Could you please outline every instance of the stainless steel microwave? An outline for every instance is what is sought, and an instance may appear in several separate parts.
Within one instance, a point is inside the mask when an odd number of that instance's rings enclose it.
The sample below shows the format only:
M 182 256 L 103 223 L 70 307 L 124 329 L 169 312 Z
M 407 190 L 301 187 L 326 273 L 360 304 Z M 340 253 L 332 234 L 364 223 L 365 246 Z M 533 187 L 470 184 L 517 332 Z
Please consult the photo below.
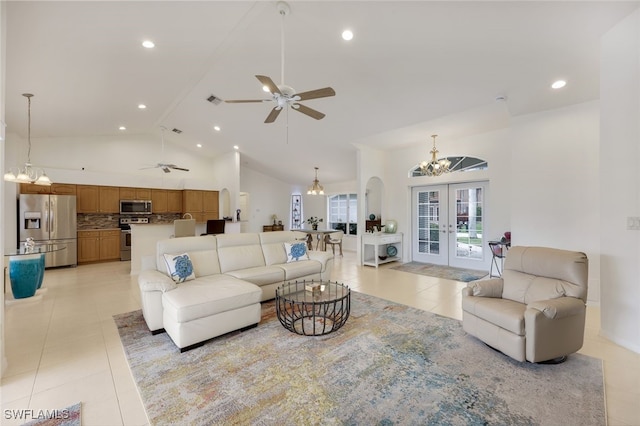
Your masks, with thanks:
M 120 200 L 120 214 L 125 215 L 135 215 L 152 214 L 152 202 L 149 200 Z

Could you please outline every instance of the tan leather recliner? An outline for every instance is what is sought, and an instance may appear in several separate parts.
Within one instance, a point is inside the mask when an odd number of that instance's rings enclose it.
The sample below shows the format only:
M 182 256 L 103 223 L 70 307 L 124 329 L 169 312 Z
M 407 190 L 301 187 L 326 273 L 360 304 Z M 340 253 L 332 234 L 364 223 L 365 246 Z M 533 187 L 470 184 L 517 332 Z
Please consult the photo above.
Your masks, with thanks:
M 584 253 L 550 248 L 514 246 L 507 252 L 502 277 L 470 282 L 462 292 L 463 329 L 492 347 L 519 361 L 540 362 L 560 359 L 579 350 L 583 343 L 588 282 L 588 258 Z

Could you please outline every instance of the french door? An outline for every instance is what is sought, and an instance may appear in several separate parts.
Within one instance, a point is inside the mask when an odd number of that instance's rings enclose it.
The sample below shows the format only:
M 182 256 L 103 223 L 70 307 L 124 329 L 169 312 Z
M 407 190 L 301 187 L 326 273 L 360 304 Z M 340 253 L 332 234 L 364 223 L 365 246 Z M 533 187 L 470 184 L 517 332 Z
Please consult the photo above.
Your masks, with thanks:
M 486 211 L 484 203 L 488 182 L 469 183 L 416 187 L 412 188 L 412 257 L 413 261 L 474 269 L 485 269 L 484 261 L 485 253 L 485 236 L 483 228 Z

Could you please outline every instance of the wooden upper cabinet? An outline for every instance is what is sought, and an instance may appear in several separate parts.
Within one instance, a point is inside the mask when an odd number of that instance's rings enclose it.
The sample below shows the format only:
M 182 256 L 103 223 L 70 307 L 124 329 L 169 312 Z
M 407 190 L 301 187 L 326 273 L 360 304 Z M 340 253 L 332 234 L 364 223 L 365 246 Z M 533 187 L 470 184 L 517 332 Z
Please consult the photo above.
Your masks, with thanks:
M 74 184 L 54 183 L 50 186 L 44 186 L 32 184 L 26 184 L 22 183 L 20 186 L 20 194 L 45 194 L 68 195 L 76 195 L 76 185 Z
M 154 214 L 159 213 L 164 213 L 168 212 L 168 197 L 167 190 L 157 189 L 152 189 L 151 192 L 152 210 Z
M 119 194 L 120 200 L 152 200 L 152 190 L 148 188 L 119 187 Z
M 77 185 L 76 189 L 77 201 L 77 213 L 111 213 L 115 214 L 119 213 L 119 188 L 117 187 L 86 185 Z
M 77 185 L 76 190 L 77 194 L 77 198 L 76 203 L 77 213 L 99 213 L 99 186 L 89 185 Z
M 99 186 L 99 213 L 119 213 L 120 209 L 119 187 Z
M 182 213 L 191 213 L 192 215 L 195 213 L 199 213 L 203 211 L 202 196 L 202 191 L 196 190 L 183 190 L 183 204 Z
M 183 213 L 190 213 L 193 217 L 199 223 L 205 222 L 209 219 L 219 219 L 219 210 L 218 203 L 219 195 L 218 191 L 188 190 L 183 190 Z
M 203 196 L 203 212 L 208 213 L 218 213 L 219 209 L 219 195 L 218 191 L 204 191 Z
M 178 213 L 182 212 L 182 207 L 183 197 L 182 190 L 167 190 L 167 212 L 172 213 Z

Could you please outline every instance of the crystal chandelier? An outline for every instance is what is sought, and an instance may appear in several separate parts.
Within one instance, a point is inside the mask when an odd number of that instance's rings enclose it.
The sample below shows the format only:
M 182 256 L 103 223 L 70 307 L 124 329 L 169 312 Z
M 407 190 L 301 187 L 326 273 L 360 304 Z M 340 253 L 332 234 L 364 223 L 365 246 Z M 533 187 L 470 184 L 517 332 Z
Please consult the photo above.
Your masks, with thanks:
M 322 185 L 320 185 L 318 178 L 318 167 L 315 167 L 315 179 L 314 179 L 312 184 L 308 189 L 307 194 L 312 195 L 324 195 L 324 189 Z
M 449 169 L 451 162 L 445 158 L 438 160 L 437 155 L 439 151 L 437 150 L 435 142 L 437 135 L 432 135 L 433 141 L 433 147 L 430 152 L 431 154 L 431 161 L 422 161 L 420 164 L 420 168 L 423 175 L 432 176 L 439 176 L 450 171 Z
M 49 186 L 53 183 L 42 169 L 33 169 L 30 158 L 31 148 L 31 140 L 30 136 L 31 126 L 31 98 L 35 95 L 27 93 L 22 95 L 28 99 L 28 150 L 27 161 L 23 168 L 18 167 L 9 169 L 4 175 L 4 180 L 17 183 L 27 183 L 45 186 Z

